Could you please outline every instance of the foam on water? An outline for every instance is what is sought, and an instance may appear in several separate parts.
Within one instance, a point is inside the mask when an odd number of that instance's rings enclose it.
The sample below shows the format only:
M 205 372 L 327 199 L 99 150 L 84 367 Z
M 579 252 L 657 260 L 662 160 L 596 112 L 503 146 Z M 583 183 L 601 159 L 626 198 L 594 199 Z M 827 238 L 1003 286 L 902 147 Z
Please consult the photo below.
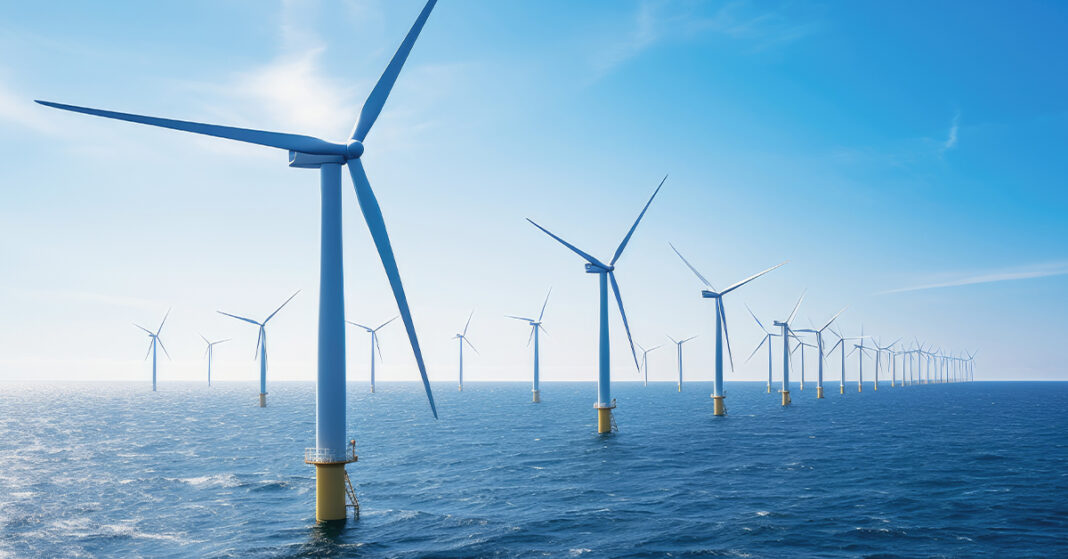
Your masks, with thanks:
M 758 383 L 730 383 L 727 418 L 711 417 L 710 386 L 691 382 L 681 394 L 670 384 L 616 384 L 618 435 L 596 436 L 593 383 L 545 383 L 542 404 L 530 404 L 528 384 L 468 384 L 460 394 L 447 384 L 436 387 L 441 420 L 432 420 L 419 384 L 382 384 L 373 396 L 361 385 L 350 386 L 348 434 L 357 440 L 360 461 L 348 467 L 363 507 L 361 518 L 337 529 L 314 524 L 314 470 L 301 460 L 314 434 L 314 385 L 273 383 L 269 408 L 256 408 L 252 385 L 163 384 L 157 394 L 140 384 L 0 385 L 0 557 L 243 557 L 694 556 L 771 557 L 794 556 L 1068 556 L 1068 383 L 980 383 L 890 388 L 817 400 L 806 391 L 786 410 Z

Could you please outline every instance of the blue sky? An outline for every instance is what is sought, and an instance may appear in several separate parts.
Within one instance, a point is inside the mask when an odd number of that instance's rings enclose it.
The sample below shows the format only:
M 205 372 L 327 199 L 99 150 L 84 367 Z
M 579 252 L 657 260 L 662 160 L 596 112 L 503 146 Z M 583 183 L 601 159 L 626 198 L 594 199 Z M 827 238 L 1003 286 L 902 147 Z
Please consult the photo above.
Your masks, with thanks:
M 609 257 L 663 174 L 671 174 L 620 262 L 618 276 L 636 340 L 648 346 L 699 333 L 687 347 L 687 376 L 711 379 L 713 305 L 699 298 L 699 285 L 668 247 L 670 240 L 720 288 L 784 260 L 790 264 L 728 296 L 727 308 L 737 369 L 727 379 L 760 380 L 767 374 L 762 359 L 742 363 L 762 335 L 742 306 L 748 304 L 764 319 L 782 318 L 805 288 L 800 324 L 823 320 L 848 303 L 839 325 L 848 333 L 923 340 L 954 350 L 979 350 L 977 375 L 987 379 L 1064 379 L 1068 375 L 1056 356 L 1066 328 L 1068 273 L 1068 76 L 1064 61 L 1068 7 L 1055 3 L 834 3 L 594 1 L 486 2 L 441 0 L 368 141 L 363 161 L 384 210 L 434 382 L 456 380 L 456 346 L 451 337 L 475 308 L 470 337 L 482 353 L 465 360 L 466 380 L 528 379 L 530 364 L 526 327 L 502 315 L 534 313 L 551 285 L 542 361 L 546 380 L 594 380 L 596 364 L 596 280 L 583 272 L 581 260 L 523 221 L 527 216 L 597 256 Z M 304 291 L 271 324 L 271 380 L 314 379 L 318 257 L 318 178 L 312 170 L 289 169 L 285 152 L 64 113 L 32 104 L 36 98 L 145 114 L 315 135 L 337 141 L 347 136 L 364 99 L 422 5 L 419 0 L 342 2 L 12 3 L 0 8 L 0 256 L 0 380 L 148 380 L 147 341 L 130 323 L 156 324 L 169 306 L 174 308 L 163 338 L 175 361 L 161 364 L 160 382 L 203 379 L 202 343 L 196 333 L 235 339 L 216 350 L 216 378 L 256 384 L 255 329 L 214 312 L 265 316 L 296 288 Z M 346 177 L 345 246 L 348 318 L 379 323 L 394 315 L 395 306 Z M 416 380 L 417 373 L 401 327 L 382 330 L 382 380 Z M 613 376 L 621 381 L 637 379 L 618 317 L 613 309 Z M 367 378 L 367 335 L 352 330 L 349 339 L 349 380 Z M 666 349 L 650 354 L 652 379 L 674 379 L 674 353 Z

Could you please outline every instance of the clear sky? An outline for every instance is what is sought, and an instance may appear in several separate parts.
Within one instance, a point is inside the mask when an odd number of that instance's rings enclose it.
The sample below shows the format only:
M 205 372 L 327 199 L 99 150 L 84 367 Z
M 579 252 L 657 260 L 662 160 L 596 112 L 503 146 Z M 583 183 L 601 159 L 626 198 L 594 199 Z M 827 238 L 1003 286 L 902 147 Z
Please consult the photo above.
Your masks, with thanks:
M 608 259 L 661 177 L 671 174 L 621 260 L 617 274 L 636 340 L 647 346 L 698 333 L 687 347 L 687 377 L 704 381 L 712 377 L 713 304 L 699 298 L 700 285 L 667 246 L 670 240 L 719 288 L 784 260 L 790 263 L 726 297 L 736 368 L 727 380 L 760 380 L 767 374 L 763 355 L 743 363 L 762 335 L 742 303 L 767 319 L 783 318 L 806 288 L 799 324 L 824 320 L 848 303 L 839 323 L 846 333 L 921 340 L 955 351 L 976 349 L 979 379 L 1067 379 L 1059 344 L 1068 332 L 1068 156 L 1068 5 L 1054 2 L 921 2 L 473 1 L 440 1 L 366 144 L 363 161 L 385 213 L 433 381 L 456 379 L 456 333 L 474 308 L 469 336 L 481 354 L 466 354 L 465 380 L 528 380 L 531 360 L 526 326 L 502 315 L 535 313 L 551 285 L 542 358 L 545 380 L 594 380 L 596 365 L 597 284 L 579 258 L 526 223 L 527 216 L 600 258 Z M 173 307 L 163 338 L 174 359 L 160 364 L 160 382 L 204 379 L 203 344 L 197 334 L 234 339 L 216 349 L 216 379 L 256 383 L 255 327 L 215 314 L 216 309 L 262 318 L 297 288 L 304 291 L 269 326 L 271 380 L 312 380 L 315 372 L 319 201 L 317 172 L 288 168 L 286 152 L 57 111 L 32 104 L 35 98 L 159 116 L 315 135 L 338 142 L 347 136 L 363 101 L 421 7 L 421 0 L 277 3 L 251 1 L 3 3 L 0 15 L 0 380 L 148 380 L 147 339 L 130 322 L 152 327 Z M 346 175 L 344 214 L 347 318 L 375 324 L 395 315 L 395 305 Z M 382 330 L 381 380 L 417 380 L 417 371 L 401 327 Z M 614 379 L 638 379 L 615 308 L 611 309 Z M 349 332 L 349 379 L 367 379 L 368 338 L 354 329 Z M 652 379 L 674 379 L 674 352 L 666 347 L 649 355 Z

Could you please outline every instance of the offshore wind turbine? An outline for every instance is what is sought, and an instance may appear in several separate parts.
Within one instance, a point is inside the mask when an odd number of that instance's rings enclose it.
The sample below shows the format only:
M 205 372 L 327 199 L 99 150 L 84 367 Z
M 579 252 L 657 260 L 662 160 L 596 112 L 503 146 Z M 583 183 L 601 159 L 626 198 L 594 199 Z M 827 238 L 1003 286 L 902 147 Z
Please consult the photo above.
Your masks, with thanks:
M 215 345 L 229 341 L 229 338 L 212 342 L 202 335 L 200 336 L 206 344 L 205 356 L 207 359 L 207 377 L 208 387 L 212 386 L 211 379 L 211 374 L 213 355 L 213 349 Z
M 802 329 L 796 330 L 796 332 L 803 332 L 815 334 L 817 340 L 818 364 L 817 399 L 824 399 L 823 375 L 825 355 L 824 350 L 824 343 L 822 338 L 823 332 L 829 328 L 841 313 L 845 311 L 848 307 L 844 307 L 834 315 L 820 328 Z M 843 364 L 843 380 L 844 378 L 844 362 Z
M 732 372 L 733 370 L 733 359 L 730 348 L 725 311 L 723 301 L 723 296 L 785 264 L 785 262 L 762 271 L 732 285 L 721 291 L 717 290 L 673 245 L 669 243 L 672 249 L 707 289 L 702 289 L 701 293 L 703 298 L 714 300 L 716 304 L 715 379 L 713 394 L 711 396 L 714 402 L 713 415 L 722 416 L 726 414 L 726 409 L 724 401 L 725 395 L 723 389 L 723 355 L 722 346 L 725 339 Z M 680 358 L 680 378 L 679 389 L 681 392 L 681 356 Z M 679 350 L 681 355 L 681 345 Z
M 683 379 L 683 344 L 697 337 L 696 335 L 685 339 L 677 340 L 670 336 L 667 336 L 670 340 L 676 344 L 677 348 L 678 378 L 678 382 L 677 386 L 678 392 L 681 392 Z
M 152 358 L 152 391 L 157 391 L 157 346 L 163 350 L 166 356 L 170 359 L 169 353 L 164 346 L 160 337 L 160 333 L 169 315 L 170 309 L 168 309 L 157 330 L 154 332 L 135 323 L 133 325 L 146 333 L 150 339 L 150 345 L 145 358 L 147 360 L 150 354 Z
M 858 392 L 862 392 L 863 376 L 863 360 L 866 351 L 869 352 L 874 350 L 863 345 L 866 337 L 863 334 L 863 328 L 862 326 L 861 331 L 860 344 L 854 344 L 854 348 L 849 355 L 859 351 L 858 356 Z
M 463 391 L 463 357 L 464 343 L 466 343 L 478 354 L 477 350 L 466 337 L 467 333 L 474 311 L 472 310 L 462 332 L 455 335 L 453 339 L 458 340 L 459 350 L 459 380 L 458 391 Z
M 375 394 L 375 350 L 377 349 L 380 359 L 382 356 L 380 346 L 378 342 L 378 331 L 398 318 L 399 315 L 392 318 L 376 327 L 370 327 L 350 321 L 345 322 L 364 329 L 366 332 L 371 334 L 370 345 L 371 343 L 370 352 L 371 363 L 370 366 L 370 392 Z
M 832 354 L 835 349 L 841 346 L 840 357 L 841 357 L 840 380 L 840 394 L 844 394 L 844 389 L 846 373 L 846 341 L 859 340 L 863 339 L 863 336 L 859 337 L 845 337 L 833 329 L 831 330 L 839 339 L 829 352 L 828 350 L 828 355 Z
M 892 351 L 892 347 L 900 341 L 900 337 L 899 339 L 886 346 L 881 346 L 873 338 L 873 344 L 875 347 L 875 368 L 873 389 L 878 390 L 881 359 L 881 353 L 884 351 Z
M 598 413 L 598 433 L 607 433 L 612 431 L 614 422 L 612 411 L 616 406 L 611 397 L 610 378 L 610 349 L 608 315 L 608 282 L 611 285 L 627 335 L 636 368 L 639 364 L 625 313 L 619 288 L 614 275 L 615 266 L 644 215 L 667 178 L 666 174 L 621 242 L 609 263 L 605 264 L 529 219 L 527 221 L 586 260 L 586 273 L 599 275 L 599 350 L 598 399 L 594 406 Z
M 783 369 L 782 388 L 781 392 L 782 396 L 782 406 L 787 406 L 791 404 L 791 400 L 789 390 L 790 347 L 789 340 L 792 334 L 789 324 L 796 315 L 798 309 L 805 296 L 803 291 L 787 319 L 783 321 L 775 321 L 774 325 L 781 328 L 780 334 L 783 339 Z
M 767 343 L 768 355 L 768 370 L 767 393 L 771 393 L 773 366 L 773 353 L 771 338 L 780 335 L 768 331 L 750 308 L 746 305 L 747 309 L 760 328 L 764 331 L 765 335 L 762 340 L 746 360 L 747 363 L 765 343 Z
M 806 342 L 801 338 L 794 336 L 798 342 L 798 346 L 801 351 L 801 369 L 800 390 L 803 391 L 805 384 L 805 362 L 804 349 L 805 347 L 816 348 L 817 346 Z M 795 347 L 792 351 L 797 351 L 798 347 Z
M 648 366 L 647 355 L 651 352 L 663 346 L 659 345 L 647 349 L 643 347 L 639 344 L 634 344 L 642 351 L 642 355 L 640 367 L 641 372 L 644 372 L 644 386 L 648 386 Z
M 290 167 L 319 169 L 322 201 L 317 391 L 316 396 L 316 447 L 305 451 L 305 462 L 316 466 L 316 520 L 341 520 L 347 517 L 345 464 L 356 461 L 346 453 L 345 388 L 345 338 L 341 212 L 341 167 L 347 164 L 361 210 L 380 257 L 408 334 L 433 415 L 437 415 L 421 350 L 382 212 L 362 165 L 365 139 L 379 116 L 407 58 L 437 0 L 428 0 L 410 30 L 369 95 L 350 136 L 339 144 L 304 135 L 272 132 L 152 117 L 61 104 L 37 100 L 40 104 L 60 109 L 288 150 Z
M 547 294 L 537 320 L 518 316 L 507 315 L 507 317 L 528 322 L 528 324 L 531 328 L 530 336 L 528 336 L 528 347 L 533 339 L 534 349 L 534 354 L 532 396 L 533 403 L 540 403 L 540 374 L 539 365 L 540 359 L 539 336 L 539 331 L 544 331 L 542 321 L 549 297 L 552 289 L 550 288 Z
M 258 335 L 256 351 L 260 362 L 260 384 L 259 407 L 266 407 L 266 376 L 267 372 L 266 325 L 283 307 L 297 295 L 300 291 L 298 290 L 285 301 L 273 312 L 265 319 L 261 322 L 248 318 L 220 311 L 216 311 L 222 314 L 258 326 Z

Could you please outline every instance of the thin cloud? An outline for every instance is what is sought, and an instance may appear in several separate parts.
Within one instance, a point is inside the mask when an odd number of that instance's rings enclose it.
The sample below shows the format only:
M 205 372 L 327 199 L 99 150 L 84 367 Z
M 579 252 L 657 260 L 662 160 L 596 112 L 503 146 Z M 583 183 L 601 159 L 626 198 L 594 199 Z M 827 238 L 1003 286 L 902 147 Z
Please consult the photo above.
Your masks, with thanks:
M 969 275 L 943 281 L 893 289 L 880 292 L 876 295 L 899 293 L 944 288 L 1031 279 L 1068 275 L 1068 263 L 1060 263 L 1046 264 L 1024 268 L 1006 269 Z
M 958 138 L 960 115 L 961 117 L 959 110 L 954 116 L 952 123 L 947 136 L 947 139 L 943 145 L 943 151 L 945 151 L 954 148 L 958 142 Z

